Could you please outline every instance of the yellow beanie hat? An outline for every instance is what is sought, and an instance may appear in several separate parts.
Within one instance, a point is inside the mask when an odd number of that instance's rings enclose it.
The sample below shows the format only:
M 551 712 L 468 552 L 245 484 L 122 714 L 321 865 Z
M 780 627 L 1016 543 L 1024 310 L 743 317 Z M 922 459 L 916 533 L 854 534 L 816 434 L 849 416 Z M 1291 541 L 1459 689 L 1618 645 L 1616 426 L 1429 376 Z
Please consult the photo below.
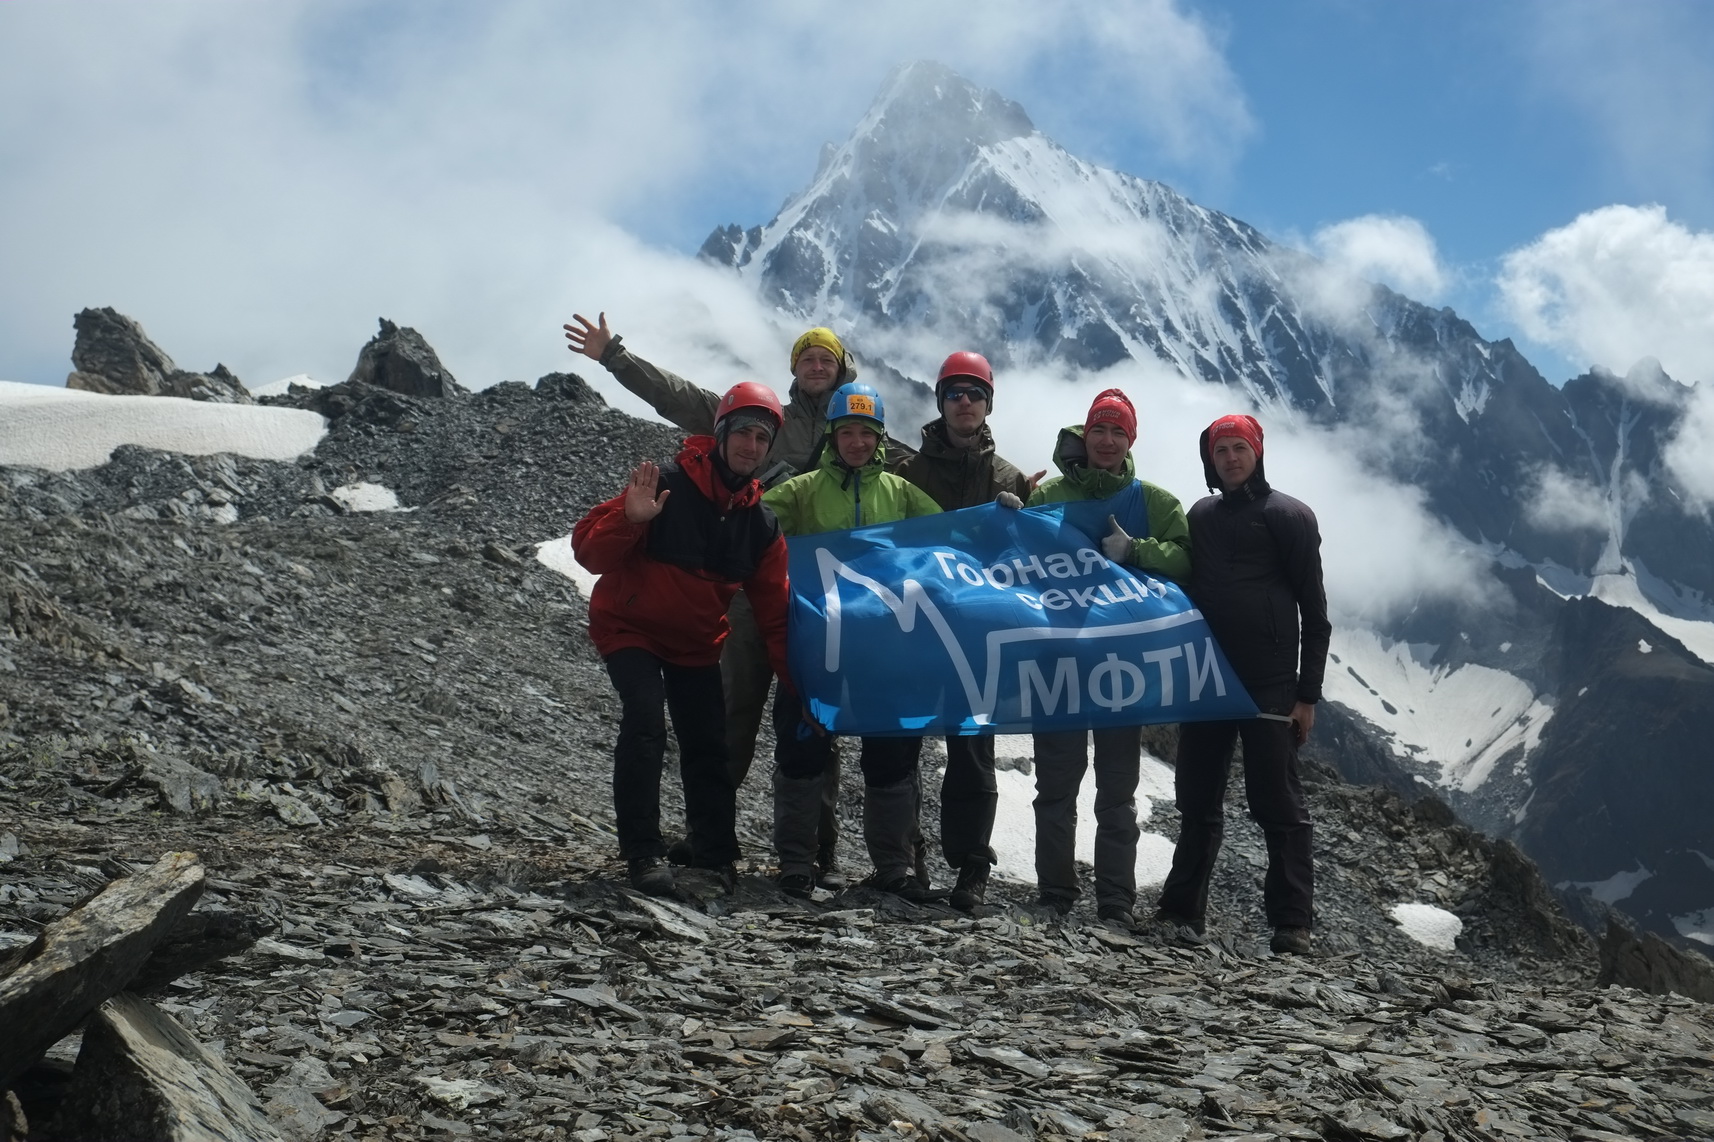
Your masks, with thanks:
M 824 327 L 816 327 L 806 331 L 796 340 L 792 348 L 790 358 L 790 368 L 794 371 L 801 355 L 808 347 L 819 346 L 831 352 L 843 371 L 846 355 L 840 340 L 831 329 Z

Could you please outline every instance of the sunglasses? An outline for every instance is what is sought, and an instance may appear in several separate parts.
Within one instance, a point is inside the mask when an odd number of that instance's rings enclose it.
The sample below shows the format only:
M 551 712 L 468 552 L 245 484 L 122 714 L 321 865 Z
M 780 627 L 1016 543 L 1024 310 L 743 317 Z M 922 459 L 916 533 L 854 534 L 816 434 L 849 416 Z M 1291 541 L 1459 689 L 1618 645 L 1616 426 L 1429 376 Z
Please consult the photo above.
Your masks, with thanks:
M 974 402 L 979 401 L 987 402 L 987 394 L 985 390 L 976 386 L 952 386 L 943 391 L 943 400 L 947 402 L 964 401 Z

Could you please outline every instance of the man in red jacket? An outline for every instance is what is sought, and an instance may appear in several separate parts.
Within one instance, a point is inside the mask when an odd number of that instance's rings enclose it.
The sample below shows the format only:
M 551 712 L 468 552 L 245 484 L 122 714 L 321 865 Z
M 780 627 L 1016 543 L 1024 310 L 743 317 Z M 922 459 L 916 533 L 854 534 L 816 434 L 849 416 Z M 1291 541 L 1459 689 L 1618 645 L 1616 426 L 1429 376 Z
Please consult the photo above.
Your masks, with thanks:
M 660 829 L 659 792 L 666 745 L 665 705 L 678 740 L 694 866 L 720 870 L 730 885 L 739 851 L 735 834 L 735 784 L 729 771 L 720 657 L 729 629 L 726 610 L 741 587 L 752 603 L 771 665 L 786 680 L 787 553 L 784 537 L 755 476 L 783 422 L 782 404 L 770 388 L 758 382 L 742 382 L 720 398 L 712 436 L 690 436 L 674 462 L 639 464 L 624 492 L 592 509 L 573 529 L 573 552 L 584 567 L 600 576 L 589 598 L 589 631 L 622 702 L 613 785 L 620 848 L 633 886 L 646 894 L 671 895 L 676 887 Z

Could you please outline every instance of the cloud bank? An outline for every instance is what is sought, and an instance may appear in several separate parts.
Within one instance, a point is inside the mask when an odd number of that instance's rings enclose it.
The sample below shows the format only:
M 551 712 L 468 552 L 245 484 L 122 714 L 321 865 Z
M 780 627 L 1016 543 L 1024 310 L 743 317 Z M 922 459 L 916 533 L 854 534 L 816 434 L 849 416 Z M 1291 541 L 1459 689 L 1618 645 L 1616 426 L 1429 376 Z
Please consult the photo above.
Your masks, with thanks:
M 1615 205 L 1591 211 L 1506 256 L 1498 282 L 1505 307 L 1526 335 L 1620 374 L 1645 355 L 1655 357 L 1672 377 L 1686 383 L 1714 380 L 1714 233 L 1693 231 L 1669 219 L 1664 207 Z
M 813 170 L 818 141 L 845 137 L 898 61 L 930 57 L 1065 120 L 1042 123 L 1075 144 L 1099 144 L 1096 109 L 1124 102 L 1127 132 L 1148 140 L 1165 163 L 1217 162 L 1235 153 L 1252 123 L 1212 31 L 1173 0 L 1066 3 L 1045 21 L 1037 5 L 1005 0 L 975 8 L 945 0 L 878 0 L 857 20 L 789 0 L 746 0 L 714 7 L 650 0 L 624 5 L 563 5 L 540 0 L 474 5 L 309 2 L 286 5 L 92 1 L 76 5 L 0 4 L 1 202 L 0 379 L 60 384 L 68 370 L 74 312 L 108 304 L 138 319 L 175 358 L 204 369 L 221 360 L 250 383 L 301 373 L 343 380 L 380 315 L 420 329 L 466 385 L 530 378 L 564 362 L 556 330 L 572 309 L 630 296 L 662 299 L 681 314 L 702 298 L 711 324 L 734 319 L 726 291 L 657 248 L 694 248 L 715 224 L 710 202 L 741 203 L 744 221 L 765 213 Z M 686 349 L 708 343 L 706 328 L 680 330 Z M 1055 71 L 1057 59 L 1076 59 L 1076 72 Z

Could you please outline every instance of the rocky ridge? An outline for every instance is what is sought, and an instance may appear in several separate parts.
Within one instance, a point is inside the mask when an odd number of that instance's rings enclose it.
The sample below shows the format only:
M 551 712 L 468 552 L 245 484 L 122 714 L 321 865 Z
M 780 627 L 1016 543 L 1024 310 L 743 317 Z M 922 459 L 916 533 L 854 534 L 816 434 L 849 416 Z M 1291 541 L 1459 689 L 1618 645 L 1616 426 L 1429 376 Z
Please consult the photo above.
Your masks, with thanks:
M 74 319 L 76 338 L 72 354 L 74 369 L 65 382 L 68 388 L 118 395 L 165 395 L 221 403 L 254 404 L 254 398 L 236 376 L 221 363 L 210 373 L 195 373 L 178 368 L 167 354 L 154 344 L 134 321 L 109 307 L 84 309 Z
M 202 907 L 254 912 L 273 928 L 250 952 L 173 982 L 160 1004 L 253 1086 L 285 1137 L 756 1138 L 1529 1138 L 1689 1137 L 1714 1134 L 1714 1032 L 1705 1003 L 1601 981 L 1671 982 L 1667 950 L 1615 935 L 1605 962 L 1516 849 L 1460 827 L 1443 805 L 1342 783 L 1327 766 L 1311 766 L 1322 916 L 1317 956 L 1272 958 L 1259 941 L 1261 844 L 1235 799 L 1211 942 L 1192 948 L 1097 924 L 1085 906 L 1062 924 L 1037 912 L 1030 887 L 1000 882 L 975 918 L 854 889 L 803 905 L 770 886 L 765 762 L 741 793 L 742 874 L 736 891 L 688 874 L 680 901 L 645 900 L 623 887 L 605 785 L 616 711 L 573 585 L 533 559 L 642 458 L 667 455 L 677 435 L 614 411 L 575 376 L 439 399 L 413 397 L 357 382 L 282 398 L 329 416 L 329 435 L 295 465 L 122 449 L 103 468 L 74 473 L 0 472 L 0 942 L 19 945 L 106 881 L 176 850 L 196 850 L 212 872 Z M 1422 947 L 1386 919 L 1390 905 L 1431 902 L 1459 914 L 1465 931 L 1451 953 Z M 77 1044 L 68 1041 L 20 1088 L 21 1110 L 43 1123 Z M 406 511 L 352 514 L 334 492 L 360 481 L 392 487 Z M 847 766 L 846 820 L 855 820 L 861 789 Z M 1170 806 L 1154 805 L 1150 828 L 1173 832 Z M 860 839 L 846 834 L 843 859 L 861 868 Z M 1157 729 L 1150 746 L 1170 757 L 1170 730 Z

